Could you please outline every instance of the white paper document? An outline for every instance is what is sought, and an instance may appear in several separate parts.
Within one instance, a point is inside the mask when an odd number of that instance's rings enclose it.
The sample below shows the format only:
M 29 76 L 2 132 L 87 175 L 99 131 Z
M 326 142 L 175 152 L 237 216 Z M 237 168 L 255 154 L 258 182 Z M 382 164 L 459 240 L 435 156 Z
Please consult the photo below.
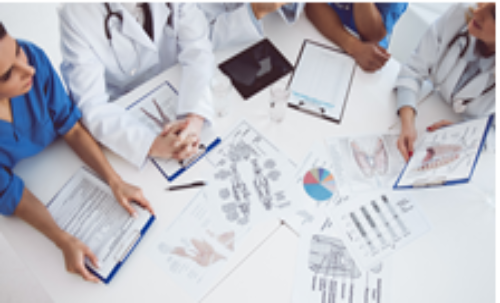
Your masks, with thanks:
M 340 49 L 335 49 L 309 41 L 305 41 L 303 47 L 301 55 L 294 72 L 290 87 L 292 94 L 289 102 L 295 108 L 302 109 L 325 116 L 337 121 L 341 119 L 345 103 L 347 102 L 353 75 L 356 64 L 354 60 Z
M 347 196 L 341 195 L 338 185 L 339 180 L 334 173 L 334 160 L 328 150 L 327 145 L 322 142 L 318 142 L 312 147 L 296 170 L 290 183 L 288 189 L 292 194 L 294 200 L 292 212 L 283 217 L 287 225 L 291 227 L 295 232 L 299 233 L 303 226 L 313 221 L 317 215 L 323 215 L 330 212 L 343 200 L 347 199 Z
M 392 186 L 406 164 L 397 147 L 398 134 L 370 134 L 370 135 L 329 138 L 328 143 L 331 158 L 334 163 L 334 173 L 337 178 L 340 189 L 343 193 L 368 191 L 379 189 L 387 189 L 392 188 Z
M 154 219 L 150 213 L 137 205 L 132 204 L 139 217 L 134 219 L 116 200 L 110 188 L 100 179 L 86 169 L 80 169 L 49 203 L 47 207 L 59 227 L 80 240 L 89 247 L 99 260 L 100 268 L 95 268 L 87 259 L 85 264 L 105 282 L 109 282 L 118 268 L 142 236 Z
M 168 82 L 164 82 L 144 96 L 139 100 L 131 100 L 131 103 L 126 105 L 127 109 L 141 121 L 145 125 L 156 133 L 160 134 L 164 125 L 177 120 L 176 115 L 178 96 L 176 92 Z M 199 152 L 188 159 L 180 161 L 173 159 L 166 160 L 164 159 L 152 159 L 152 161 L 170 182 L 179 175 L 188 167 L 218 144 L 220 140 L 211 127 L 205 126 L 202 130 L 200 137 Z
M 222 221 L 227 222 L 236 228 L 240 232 L 244 233 L 257 223 L 277 215 L 291 208 L 293 197 L 288 189 L 289 181 L 295 169 L 294 163 L 269 141 L 246 121 L 241 121 L 223 141 L 206 159 L 215 167 L 210 174 L 209 185 L 206 190 L 208 198 L 217 217 Z
M 341 237 L 358 265 L 363 269 L 369 269 L 379 263 L 388 256 L 416 239 L 428 231 L 430 227 L 426 219 L 415 203 L 410 200 L 407 196 L 397 192 L 374 191 L 374 192 L 352 195 L 332 212 L 331 217 Z
M 214 286 L 220 277 L 230 257 L 234 254 L 236 242 L 240 240 L 236 238 L 235 230 L 228 225 L 213 218 L 210 206 L 203 191 L 200 191 L 177 218 L 154 242 L 151 252 L 152 258 L 163 270 L 195 299 L 199 300 Z
M 387 262 L 380 263 L 368 270 L 361 269 L 355 262 L 346 246 L 338 235 L 330 218 L 324 216 L 318 218 L 304 229 L 301 235 L 298 258 L 296 264 L 292 303 L 389 303 L 389 280 L 390 269 Z
M 413 155 L 394 187 L 397 188 L 409 188 L 423 186 L 442 185 L 467 182 L 470 178 L 474 169 L 490 125 L 493 117 L 484 117 L 486 118 L 477 119 L 442 128 L 430 133 L 426 133 L 422 136 L 421 141 L 416 144 Z

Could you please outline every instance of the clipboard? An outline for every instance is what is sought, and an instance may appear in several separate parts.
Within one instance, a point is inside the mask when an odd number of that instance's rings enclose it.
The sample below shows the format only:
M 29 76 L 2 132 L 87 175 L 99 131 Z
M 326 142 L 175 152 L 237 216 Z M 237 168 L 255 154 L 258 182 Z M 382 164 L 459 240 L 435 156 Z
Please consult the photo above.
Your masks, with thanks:
M 107 235 L 109 241 L 101 241 L 95 249 L 105 252 L 106 258 L 100 269 L 94 268 L 88 259 L 85 260 L 85 265 L 88 270 L 106 284 L 110 282 L 127 260 L 155 220 L 155 216 L 139 206 L 133 205 L 138 214 L 138 219 L 130 219 L 130 215 L 116 201 L 110 188 L 102 179 L 87 167 L 82 167 L 71 177 L 47 205 L 47 209 L 51 214 L 59 227 L 83 242 L 85 240 L 79 238 L 79 232 L 87 225 L 94 233 L 88 234 L 89 229 L 82 231 L 89 243 L 84 243 L 92 249 L 91 243 L 95 245 L 94 239 L 105 237 L 104 226 L 99 226 L 99 218 L 94 218 L 100 214 L 102 221 L 108 221 L 110 216 L 114 216 L 116 223 L 125 217 L 129 220 L 114 228 L 119 230 L 112 234 Z M 113 196 L 112 199 L 102 199 L 97 207 L 79 207 L 74 205 L 81 204 L 82 194 L 78 189 L 82 181 L 89 183 L 79 188 L 85 193 L 85 189 L 96 190 L 100 192 L 92 196 L 96 199 L 87 199 L 89 204 L 105 196 Z M 106 205 L 109 211 L 109 203 L 114 203 L 113 207 L 118 206 L 118 210 L 121 214 L 104 211 L 100 212 Z M 112 244 L 118 239 L 119 246 L 115 248 Z M 109 231 L 114 227 L 107 227 Z M 92 251 L 97 255 L 97 251 Z
M 349 97 L 356 66 L 355 60 L 342 50 L 305 39 L 302 45 L 289 85 L 291 96 L 288 104 L 290 108 L 336 123 L 341 123 L 344 111 Z
M 219 65 L 219 69 L 230 78 L 234 87 L 245 100 L 249 99 L 252 96 L 293 70 L 293 67 L 275 46 L 267 39 L 264 39 L 255 44 L 227 60 Z
M 151 216 L 149 220 L 144 226 L 138 233 L 137 235 L 129 245 L 124 250 L 120 260 L 115 266 L 110 274 L 106 277 L 102 276 L 90 266 L 86 263 L 86 268 L 93 274 L 106 284 L 109 284 L 114 277 L 127 260 L 136 247 L 149 229 L 151 225 L 155 220 L 155 216 Z
M 138 117 L 141 121 L 158 132 L 162 130 L 157 124 L 167 123 L 176 119 L 175 111 L 177 107 L 177 103 L 178 91 L 167 81 L 160 84 L 125 108 Z M 160 159 L 150 158 L 151 161 L 166 179 L 170 182 L 174 180 L 203 157 L 221 142 L 221 140 L 210 127 L 205 126 L 202 130 L 200 137 L 199 151 L 190 158 L 180 161 L 173 159 Z
M 488 132 L 494 120 L 494 113 L 489 116 L 459 123 L 436 130 L 432 134 L 438 134 L 458 127 L 462 127 L 475 124 L 480 124 L 476 127 L 481 128 L 481 132 L 478 137 L 480 142 L 474 147 L 475 153 L 471 155 L 470 166 L 467 173 L 464 177 L 460 177 L 452 179 L 448 178 L 446 174 L 442 174 L 434 176 L 431 178 L 427 177 L 413 180 L 413 182 L 409 183 L 405 180 L 407 174 L 416 167 L 415 162 L 420 160 L 417 155 L 417 151 L 422 156 L 421 145 L 416 149 L 414 155 L 407 163 L 394 184 L 393 189 L 396 190 L 434 187 L 456 185 L 463 184 L 469 182 L 474 172 L 481 152 L 484 146 Z M 429 154 L 429 149 L 427 146 L 427 154 Z

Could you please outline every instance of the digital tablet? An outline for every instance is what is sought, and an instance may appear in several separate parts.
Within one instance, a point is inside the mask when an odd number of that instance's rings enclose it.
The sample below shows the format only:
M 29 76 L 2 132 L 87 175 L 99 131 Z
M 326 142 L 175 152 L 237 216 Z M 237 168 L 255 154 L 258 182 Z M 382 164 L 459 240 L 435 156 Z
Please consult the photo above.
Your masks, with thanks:
M 219 65 L 220 70 L 227 75 L 231 80 L 235 88 L 245 100 L 282 77 L 292 71 L 293 67 L 269 40 L 264 39 Z

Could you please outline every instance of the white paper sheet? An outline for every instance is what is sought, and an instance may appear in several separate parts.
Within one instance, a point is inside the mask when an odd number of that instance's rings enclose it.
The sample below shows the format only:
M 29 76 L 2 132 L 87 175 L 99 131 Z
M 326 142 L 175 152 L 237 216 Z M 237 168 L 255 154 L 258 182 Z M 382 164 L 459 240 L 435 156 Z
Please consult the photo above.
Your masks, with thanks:
M 355 62 L 351 57 L 339 50 L 334 50 L 330 48 L 306 41 L 299 62 L 296 67 L 290 86 L 292 93 L 290 102 L 303 108 L 316 112 L 320 112 L 320 108 L 324 109 L 326 115 L 335 119 L 340 119 L 349 90 L 352 74 L 354 72 Z M 300 105 L 302 100 L 304 105 Z
M 160 127 L 159 123 L 163 125 L 169 122 L 177 121 L 176 112 L 178 98 L 177 94 L 167 81 L 155 88 L 140 99 L 127 106 L 128 110 L 134 115 L 143 123 L 148 127 L 152 129 L 155 133 L 160 134 L 163 127 Z M 178 171 L 188 166 L 202 155 L 213 142 L 217 140 L 217 136 L 211 127 L 206 126 L 202 130 L 200 138 L 199 152 L 188 159 L 181 161 L 171 159 L 167 160 L 163 159 L 153 159 L 153 161 L 167 177 L 170 181 Z
M 431 133 L 425 133 L 422 137 L 420 142 L 416 145 L 413 156 L 408 163 L 397 185 L 398 187 L 419 186 L 430 184 L 437 184 L 449 181 L 467 181 L 471 175 L 485 135 L 489 117 L 486 117 L 457 124 L 440 129 Z
M 374 134 L 359 136 L 338 137 L 330 138 L 327 142 L 332 160 L 334 163 L 334 173 L 337 177 L 341 191 L 346 193 L 353 192 L 360 192 L 381 189 L 390 189 L 406 164 L 397 147 L 398 134 L 386 134 Z
M 294 200 L 292 212 L 287 214 L 283 218 L 287 225 L 292 228 L 295 232 L 300 234 L 302 226 L 312 222 L 316 216 L 331 212 L 335 205 L 339 204 L 342 200 L 348 198 L 339 192 L 338 181 L 337 176 L 333 174 L 334 170 L 334 162 L 328 151 L 327 146 L 322 142 L 317 142 L 311 149 L 305 157 L 293 175 L 293 179 L 288 187 L 288 189 L 292 194 Z
M 65 185 L 48 205 L 48 209 L 59 227 L 77 238 L 87 245 L 97 257 L 100 263 L 100 268 L 96 269 L 90 262 L 86 261 L 87 265 L 104 278 L 108 277 L 116 265 L 123 260 L 131 248 L 137 241 L 141 235 L 142 230 L 152 215 L 137 205 L 132 205 L 137 212 L 138 218 L 134 219 L 116 200 L 110 188 L 101 180 L 86 169 L 80 169 Z
M 240 240 L 236 238 L 235 231 L 229 225 L 212 218 L 210 206 L 203 191 L 200 191 L 171 225 L 155 240 L 150 252 L 152 258 L 163 270 L 195 299 L 200 300 L 217 282 L 230 257 L 234 254 L 236 242 Z
M 282 213 L 291 208 L 293 199 L 288 188 L 289 182 L 296 166 L 268 140 L 247 122 L 242 120 L 234 129 L 207 158 L 215 169 L 210 173 L 209 184 L 206 190 L 208 198 L 215 215 L 221 220 L 227 222 L 236 228 L 238 233 L 245 233 L 257 223 Z
M 324 216 L 318 216 L 314 222 L 305 227 L 301 235 L 298 258 L 297 258 L 292 302 L 298 303 L 389 303 L 389 277 L 390 273 L 389 262 L 381 263 L 369 270 L 363 270 L 356 264 L 347 248 L 337 233 L 331 219 Z
M 351 195 L 348 200 L 343 202 L 331 213 L 331 217 L 341 237 L 358 265 L 363 269 L 368 269 L 379 263 L 388 256 L 416 239 L 428 231 L 430 227 L 426 219 L 415 203 L 405 194 L 398 192 L 391 192 L 376 191 L 367 193 Z

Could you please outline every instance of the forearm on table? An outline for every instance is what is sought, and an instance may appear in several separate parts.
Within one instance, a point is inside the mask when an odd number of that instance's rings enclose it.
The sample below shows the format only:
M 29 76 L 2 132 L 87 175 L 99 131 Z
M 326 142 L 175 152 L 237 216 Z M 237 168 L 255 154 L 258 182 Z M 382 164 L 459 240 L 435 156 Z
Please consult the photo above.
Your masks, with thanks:
M 47 209 L 29 190 L 25 188 L 21 199 L 14 212 L 14 215 L 26 222 L 39 231 L 52 241 L 56 246 L 61 247 L 62 243 L 67 241 L 67 238 L 71 236 L 61 229 L 60 229 Z
M 399 111 L 399 115 L 401 122 L 401 124 L 403 128 L 412 127 L 415 125 L 415 109 L 409 106 L 403 106 Z
M 346 51 L 347 53 L 352 54 L 354 49 L 361 41 L 348 32 L 335 11 L 326 3 L 307 3 L 305 9 L 307 16 L 320 33 Z
M 361 38 L 365 41 L 374 42 L 378 42 L 382 40 L 386 35 L 386 29 L 381 15 L 378 9 L 374 3 L 353 3 L 353 15 L 356 26 L 357 31 Z
M 64 135 L 64 139 L 83 161 L 101 176 L 110 185 L 121 180 L 120 176 L 116 173 L 104 155 L 100 147 L 97 143 L 82 125 L 78 121 L 69 132 Z

